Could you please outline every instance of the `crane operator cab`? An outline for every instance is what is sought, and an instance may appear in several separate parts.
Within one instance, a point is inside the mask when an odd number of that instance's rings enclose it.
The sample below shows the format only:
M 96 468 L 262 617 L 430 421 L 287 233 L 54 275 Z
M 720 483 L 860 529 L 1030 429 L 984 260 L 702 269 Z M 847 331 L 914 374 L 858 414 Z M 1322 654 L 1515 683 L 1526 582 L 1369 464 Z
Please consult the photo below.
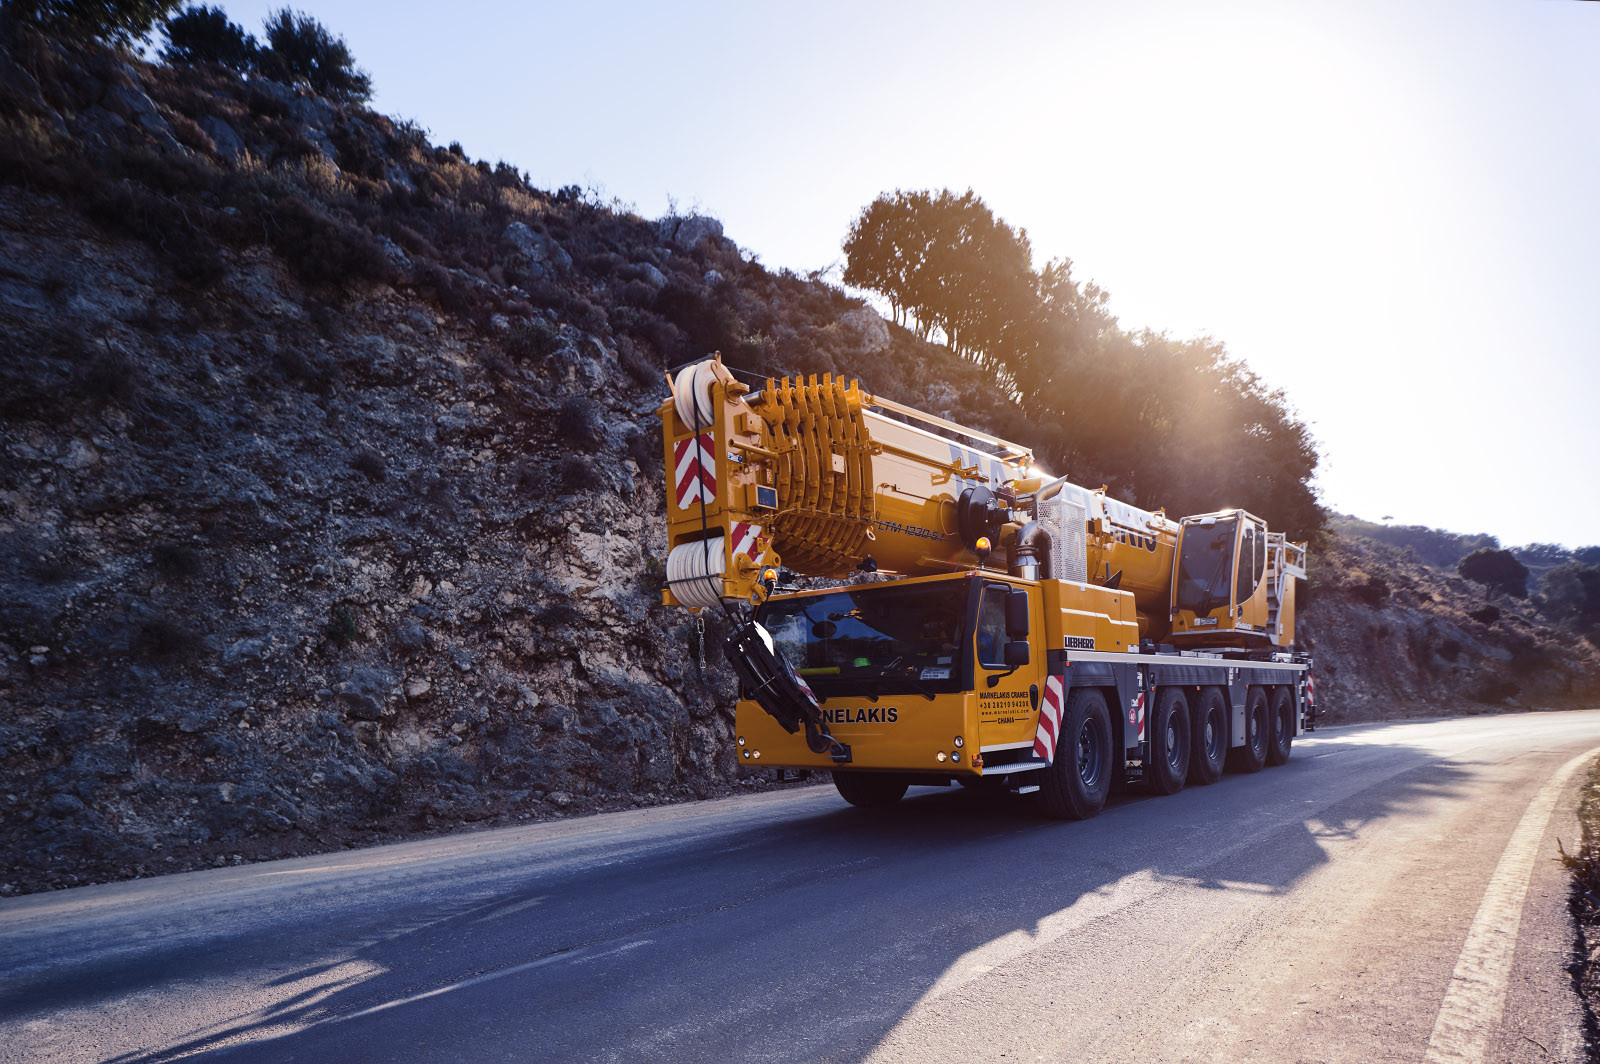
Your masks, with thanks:
M 1304 578 L 1305 544 L 1289 543 L 1283 534 L 1269 532 L 1264 521 L 1243 510 L 1230 510 L 1184 518 L 1180 525 L 1171 601 L 1171 639 L 1184 647 L 1227 646 L 1285 647 L 1292 643 L 1295 578 Z

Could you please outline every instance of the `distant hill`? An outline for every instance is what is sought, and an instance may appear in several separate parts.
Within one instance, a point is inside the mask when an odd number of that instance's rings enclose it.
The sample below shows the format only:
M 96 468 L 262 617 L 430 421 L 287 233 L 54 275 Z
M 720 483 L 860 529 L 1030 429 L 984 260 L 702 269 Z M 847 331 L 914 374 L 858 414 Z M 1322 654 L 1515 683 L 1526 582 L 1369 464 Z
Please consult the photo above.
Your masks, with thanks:
M 1482 548 L 1499 548 L 1501 544 L 1497 537 L 1487 533 L 1458 533 L 1417 525 L 1394 525 L 1378 523 L 1341 513 L 1331 513 L 1328 524 L 1329 530 L 1345 537 L 1359 537 L 1400 549 L 1410 548 L 1419 562 L 1453 574 L 1462 557 Z M 1590 564 L 1600 563 L 1600 547 L 1567 548 L 1558 544 L 1534 543 L 1508 548 L 1529 570 L 1529 590 L 1537 590 L 1544 575 L 1556 566 L 1575 561 Z
M 1460 559 L 1480 548 L 1497 548 L 1502 545 L 1495 536 L 1486 533 L 1462 534 L 1416 525 L 1389 525 L 1369 521 L 1345 514 L 1333 513 L 1330 518 L 1329 529 L 1341 535 L 1361 537 L 1395 548 L 1411 548 L 1418 561 L 1442 570 L 1454 571 Z

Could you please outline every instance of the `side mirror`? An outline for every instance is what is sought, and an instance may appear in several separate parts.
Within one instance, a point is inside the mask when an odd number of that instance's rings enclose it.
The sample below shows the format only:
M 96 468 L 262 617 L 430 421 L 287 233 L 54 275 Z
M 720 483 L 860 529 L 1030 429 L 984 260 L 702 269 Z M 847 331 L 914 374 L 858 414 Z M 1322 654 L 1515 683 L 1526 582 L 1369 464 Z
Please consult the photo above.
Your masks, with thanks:
M 1004 647 L 1004 662 L 1008 670 L 1015 670 L 1030 663 L 1030 644 L 1024 640 L 1013 640 L 1006 643 Z
M 1026 639 L 1030 632 L 1029 597 L 1026 590 L 1016 589 L 1008 594 L 1006 602 L 1006 624 L 1008 637 L 1013 640 Z

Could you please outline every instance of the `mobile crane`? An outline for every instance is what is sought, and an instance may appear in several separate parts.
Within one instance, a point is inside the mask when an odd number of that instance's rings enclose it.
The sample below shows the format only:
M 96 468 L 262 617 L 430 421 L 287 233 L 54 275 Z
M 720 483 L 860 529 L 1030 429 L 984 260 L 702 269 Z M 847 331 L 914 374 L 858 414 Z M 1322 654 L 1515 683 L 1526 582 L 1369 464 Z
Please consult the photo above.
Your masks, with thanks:
M 723 648 L 741 683 L 735 726 L 738 758 L 751 767 L 829 769 L 842 797 L 860 807 L 893 804 L 914 784 L 990 786 L 1028 794 L 1052 817 L 1083 819 L 1100 812 L 1115 781 L 1138 781 L 1161 794 L 1287 761 L 1294 736 L 1315 726 L 1310 659 L 1294 651 L 1295 581 L 1305 576 L 1306 549 L 1245 510 L 1226 510 L 1171 520 L 1038 470 L 1027 448 L 863 392 L 858 382 L 832 376 L 757 380 L 736 373 L 713 356 L 668 375 L 670 394 L 661 407 L 667 492 L 666 604 L 728 612 L 733 625 Z M 829 585 L 798 591 L 795 575 Z

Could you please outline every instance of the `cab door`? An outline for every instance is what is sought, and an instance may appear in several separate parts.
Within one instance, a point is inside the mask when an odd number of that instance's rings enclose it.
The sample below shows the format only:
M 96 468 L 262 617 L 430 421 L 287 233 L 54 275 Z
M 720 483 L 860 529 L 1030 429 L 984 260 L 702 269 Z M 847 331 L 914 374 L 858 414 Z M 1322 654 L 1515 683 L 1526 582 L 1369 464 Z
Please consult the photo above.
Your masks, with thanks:
M 1018 586 L 991 579 L 983 581 L 974 634 L 974 672 L 981 742 L 985 748 L 1015 744 L 1032 744 L 1037 726 L 1037 711 L 1044 692 L 1045 657 L 1032 635 L 1043 630 L 1042 602 L 1038 587 Z

